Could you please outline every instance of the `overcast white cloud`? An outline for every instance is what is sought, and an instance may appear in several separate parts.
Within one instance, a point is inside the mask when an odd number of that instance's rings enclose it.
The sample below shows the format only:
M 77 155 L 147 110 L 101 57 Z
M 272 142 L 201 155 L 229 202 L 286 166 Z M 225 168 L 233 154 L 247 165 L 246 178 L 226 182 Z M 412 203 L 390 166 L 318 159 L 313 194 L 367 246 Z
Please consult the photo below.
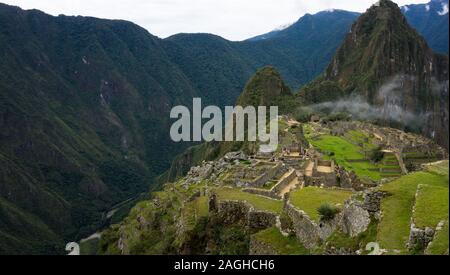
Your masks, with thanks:
M 363 12 L 377 0 L 0 0 L 4 3 L 18 6 L 25 9 L 38 9 L 53 15 L 61 14 L 91 16 L 112 19 L 122 19 L 131 21 L 146 28 L 153 34 L 163 38 L 177 33 L 184 32 L 194 33 L 199 32 L 213 33 L 231 40 L 241 40 L 270 31 L 282 25 L 296 21 L 306 13 L 314 13 L 328 9 L 340 9 Z M 428 0 L 397 0 L 396 3 L 400 5 L 430 2 Z

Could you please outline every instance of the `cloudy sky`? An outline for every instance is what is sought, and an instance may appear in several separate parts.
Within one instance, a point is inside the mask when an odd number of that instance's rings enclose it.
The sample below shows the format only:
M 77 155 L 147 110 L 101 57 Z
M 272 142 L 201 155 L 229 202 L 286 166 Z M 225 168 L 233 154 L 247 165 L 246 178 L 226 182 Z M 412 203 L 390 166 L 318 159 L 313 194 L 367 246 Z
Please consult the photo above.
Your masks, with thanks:
M 377 0 L 0 0 L 4 3 L 18 6 L 25 9 L 38 9 L 53 15 L 61 14 L 91 16 L 112 19 L 125 19 L 136 23 L 146 28 L 153 34 L 163 38 L 182 32 L 196 33 L 203 32 L 216 34 L 231 40 L 241 40 L 265 33 L 279 27 L 296 21 L 306 13 L 315 13 L 319 11 L 330 9 L 342 9 L 363 12 Z M 395 2 L 400 5 L 429 2 L 429 0 L 396 0 Z

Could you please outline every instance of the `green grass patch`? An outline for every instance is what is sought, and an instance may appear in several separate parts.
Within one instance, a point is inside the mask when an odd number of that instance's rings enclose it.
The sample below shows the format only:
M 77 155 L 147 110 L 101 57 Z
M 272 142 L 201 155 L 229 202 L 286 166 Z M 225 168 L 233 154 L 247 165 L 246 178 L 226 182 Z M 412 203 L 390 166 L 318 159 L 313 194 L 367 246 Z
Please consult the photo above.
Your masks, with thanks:
M 440 221 L 448 219 L 449 213 L 449 187 L 444 187 L 425 185 L 419 185 L 419 191 L 417 199 L 416 197 L 415 210 L 414 216 L 413 218 L 417 227 L 422 228 L 428 227 L 435 228 Z
M 279 200 L 270 199 L 265 197 L 244 192 L 238 189 L 234 188 L 220 188 L 216 190 L 217 195 L 220 200 L 239 200 L 246 201 L 254 207 L 259 210 L 269 211 L 275 213 L 281 213 L 283 208 L 283 201 Z
M 391 195 L 385 198 L 384 198 L 381 204 L 381 208 L 383 213 L 383 217 L 378 227 L 378 232 L 377 239 L 382 247 L 391 250 L 399 250 L 401 251 L 405 249 L 405 245 L 410 233 L 410 224 L 415 198 L 416 191 L 419 184 L 427 184 L 431 186 L 448 187 L 448 177 L 434 173 L 422 172 L 418 172 L 404 176 L 389 183 L 379 189 L 387 192 Z M 448 211 L 448 206 L 446 210 Z
M 442 230 L 436 233 L 436 235 L 433 241 L 428 248 L 426 252 L 426 254 L 433 255 L 448 255 L 449 253 L 449 221 L 447 220 Z
M 277 228 L 272 227 L 268 229 L 261 231 L 253 235 L 258 241 L 263 242 L 269 245 L 276 251 L 281 255 L 309 255 L 309 251 L 300 243 L 297 240 L 294 236 L 285 237 L 281 233 Z
M 310 218 L 316 221 L 320 221 L 320 216 L 317 210 L 322 204 L 327 203 L 331 205 L 335 205 L 339 204 L 343 205 L 345 201 L 349 199 L 353 193 L 351 191 L 335 189 L 323 189 L 315 187 L 305 187 L 307 188 L 300 189 L 291 193 L 290 200 L 293 205 L 299 209 L 303 210 L 308 214 Z

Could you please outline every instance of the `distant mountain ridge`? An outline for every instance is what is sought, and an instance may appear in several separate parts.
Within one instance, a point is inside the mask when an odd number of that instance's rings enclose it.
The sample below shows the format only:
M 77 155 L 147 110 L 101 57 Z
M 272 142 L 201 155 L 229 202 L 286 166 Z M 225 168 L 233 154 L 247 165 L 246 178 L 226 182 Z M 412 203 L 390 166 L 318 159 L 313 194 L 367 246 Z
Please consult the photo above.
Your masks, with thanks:
M 448 49 L 449 41 L 448 36 L 449 16 L 448 12 L 449 4 L 449 0 L 432 0 L 428 3 L 424 4 L 416 4 L 406 5 L 401 7 L 402 12 L 407 19 L 409 24 L 417 30 L 427 41 L 430 47 L 435 51 L 439 53 L 444 53 L 448 54 Z M 303 16 L 298 22 L 291 25 L 287 28 L 280 30 L 276 30 L 248 39 L 248 41 L 257 41 L 274 39 L 284 35 L 288 29 L 293 27 L 295 24 L 299 23 Z M 337 10 L 331 10 L 327 11 L 323 11 L 313 15 L 312 16 L 317 16 L 329 14 L 333 12 L 347 12 L 349 11 Z M 361 13 L 353 12 L 357 18 Z M 305 16 L 311 16 L 310 14 L 306 14 Z
M 430 47 L 436 52 L 448 54 L 449 43 L 449 39 L 448 35 L 449 31 L 449 16 L 448 12 L 449 4 L 449 0 L 433 0 L 427 4 L 411 5 L 406 5 L 401 8 L 403 13 L 408 20 L 409 24 L 415 28 L 427 41 Z

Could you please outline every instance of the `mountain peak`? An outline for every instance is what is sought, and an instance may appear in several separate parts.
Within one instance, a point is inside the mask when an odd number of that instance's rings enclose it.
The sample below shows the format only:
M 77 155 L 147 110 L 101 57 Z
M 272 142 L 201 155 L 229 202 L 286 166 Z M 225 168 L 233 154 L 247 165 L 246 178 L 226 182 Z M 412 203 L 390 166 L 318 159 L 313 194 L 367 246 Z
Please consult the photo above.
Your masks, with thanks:
M 276 102 L 283 98 L 292 96 L 290 89 L 283 81 L 281 75 L 274 67 L 270 66 L 266 66 L 256 72 L 256 74 L 250 79 L 245 88 L 243 92 L 237 101 L 237 105 L 244 106 L 274 106 Z
M 406 19 L 397 5 L 391 1 L 385 0 L 381 0 L 370 8 L 354 23 L 350 32 L 341 46 L 332 62 L 325 73 L 325 77 L 329 80 L 337 80 L 345 86 L 350 83 L 345 83 L 348 79 L 347 75 L 361 72 L 365 72 L 369 73 L 368 77 L 372 77 L 378 79 L 397 73 L 417 73 L 418 69 L 417 66 L 413 66 L 411 58 L 416 57 L 419 52 L 421 56 L 430 57 L 432 54 L 425 41 L 414 29 L 409 26 Z M 370 89 L 374 87 L 366 86 L 365 89 Z M 425 72 L 430 70 L 425 68 Z M 369 80 L 365 77 L 364 81 Z M 422 65 L 420 69 L 424 69 Z
M 382 123 L 393 127 L 410 128 L 436 140 L 440 144 L 448 148 L 448 126 L 441 127 L 448 124 L 448 56 L 434 54 L 425 41 L 407 22 L 399 7 L 394 2 L 383 0 L 375 4 L 362 15 L 356 21 L 325 72 L 324 76 L 302 91 L 298 96 L 305 98 L 332 100 L 338 96 L 361 97 L 371 106 L 376 106 L 386 115 L 397 111 L 399 117 L 403 117 L 402 124 L 397 126 L 388 116 L 381 119 Z M 406 117 L 414 117 L 414 121 L 425 120 L 416 125 L 408 124 Z M 312 96 L 311 91 L 319 91 L 322 97 L 316 95 Z

